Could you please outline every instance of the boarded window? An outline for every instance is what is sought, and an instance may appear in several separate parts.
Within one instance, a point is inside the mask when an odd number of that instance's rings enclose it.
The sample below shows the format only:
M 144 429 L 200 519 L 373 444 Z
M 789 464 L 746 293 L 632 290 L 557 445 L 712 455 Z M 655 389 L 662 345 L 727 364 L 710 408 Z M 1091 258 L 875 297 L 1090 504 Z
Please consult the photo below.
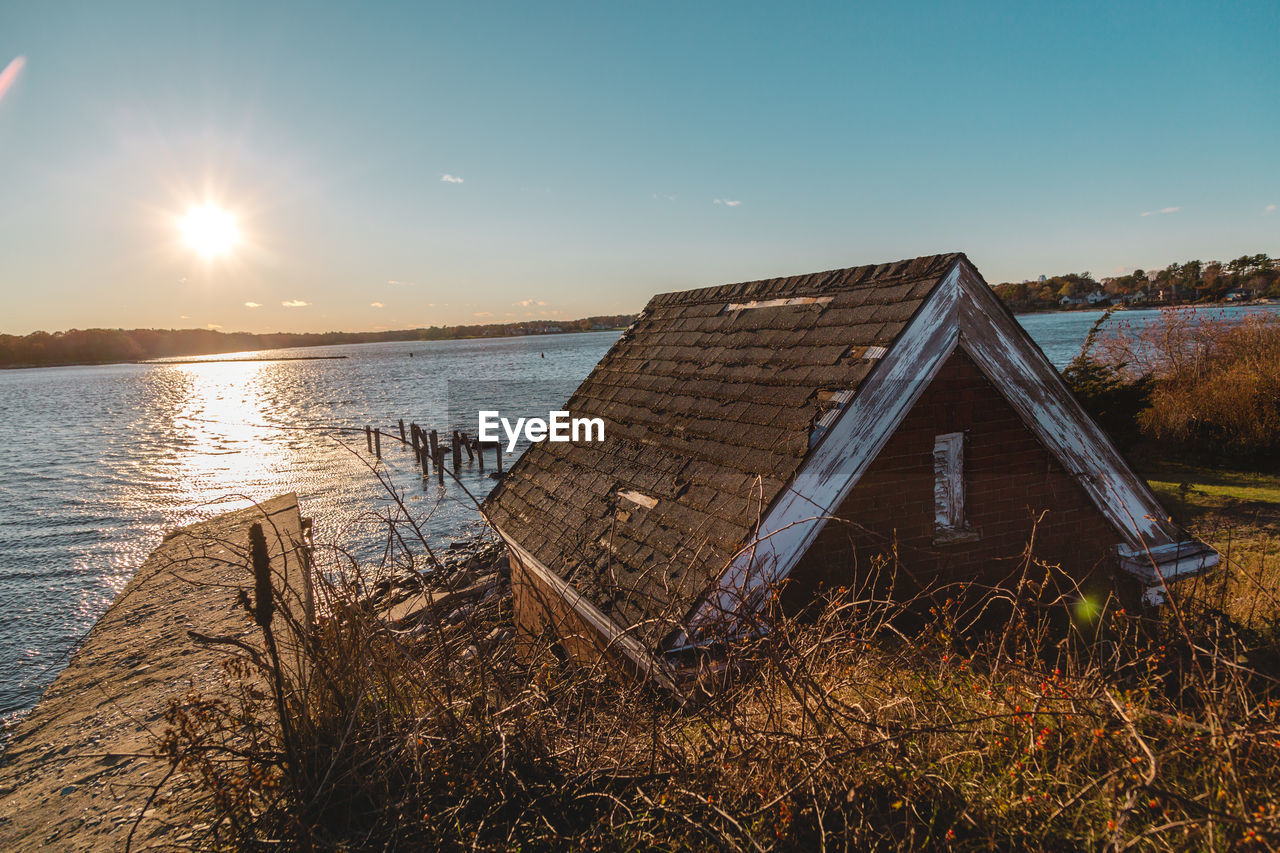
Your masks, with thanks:
M 935 480 L 935 529 L 941 534 L 965 531 L 963 461 L 964 437 L 962 431 L 936 436 L 933 453 Z

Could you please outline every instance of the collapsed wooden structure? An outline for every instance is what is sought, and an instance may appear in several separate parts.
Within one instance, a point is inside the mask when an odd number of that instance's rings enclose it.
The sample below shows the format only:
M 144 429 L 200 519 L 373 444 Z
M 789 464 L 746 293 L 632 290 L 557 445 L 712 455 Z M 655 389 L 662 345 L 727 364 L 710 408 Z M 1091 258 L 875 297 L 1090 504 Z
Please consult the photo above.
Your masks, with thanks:
M 658 295 L 594 369 L 565 407 L 574 414 L 605 419 L 605 441 L 533 445 L 485 502 L 485 513 L 510 548 L 519 622 L 529 630 L 551 627 L 574 655 L 606 654 L 665 680 L 664 655 L 758 630 L 756 615 L 779 584 L 839 583 L 851 563 L 890 542 L 918 577 L 981 578 L 1001 559 L 1021 553 L 1034 529 L 1038 553 L 1078 574 L 1117 569 L 1139 579 L 1155 601 L 1169 580 L 1215 566 L 1218 555 L 1202 543 L 1184 540 L 1154 496 L 1066 388 L 1057 372 L 962 253 Z

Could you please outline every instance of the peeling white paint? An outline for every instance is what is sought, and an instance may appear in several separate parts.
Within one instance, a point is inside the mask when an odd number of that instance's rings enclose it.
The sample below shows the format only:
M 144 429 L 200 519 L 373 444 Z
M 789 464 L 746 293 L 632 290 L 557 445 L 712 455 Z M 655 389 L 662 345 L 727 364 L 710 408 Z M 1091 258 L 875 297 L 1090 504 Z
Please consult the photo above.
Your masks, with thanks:
M 730 303 L 725 307 L 724 311 L 734 311 L 775 307 L 825 304 L 832 301 L 833 296 L 825 296 L 821 297 L 797 297 L 752 301 L 741 303 Z
M 1107 437 L 1073 397 L 1060 376 L 1019 324 L 1010 316 L 987 285 L 967 267 L 961 281 L 965 296 L 960 303 L 961 345 L 984 374 L 999 389 L 1024 422 L 1076 480 L 1131 547 L 1169 544 L 1179 537 L 1148 485 L 1134 474 Z
M 1208 545 L 1195 541 L 1181 541 L 1153 547 L 1140 549 L 1122 545 L 1116 547 L 1121 568 L 1147 583 L 1163 583 L 1184 576 L 1200 573 L 1218 565 L 1220 561 L 1220 555 Z
M 935 527 L 938 532 L 951 532 L 963 530 L 965 494 L 963 474 L 963 460 L 964 432 L 954 432 L 936 436 L 933 451 L 934 469 Z

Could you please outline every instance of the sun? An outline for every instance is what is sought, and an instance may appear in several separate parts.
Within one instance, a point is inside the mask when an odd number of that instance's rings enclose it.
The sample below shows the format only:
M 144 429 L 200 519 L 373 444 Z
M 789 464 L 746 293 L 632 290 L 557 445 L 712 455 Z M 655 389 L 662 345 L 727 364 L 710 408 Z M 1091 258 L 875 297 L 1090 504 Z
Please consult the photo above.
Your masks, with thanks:
M 206 259 L 210 259 L 227 254 L 239 241 L 240 235 L 235 218 L 227 211 L 214 204 L 208 203 L 191 207 L 180 219 L 178 224 L 185 243 Z

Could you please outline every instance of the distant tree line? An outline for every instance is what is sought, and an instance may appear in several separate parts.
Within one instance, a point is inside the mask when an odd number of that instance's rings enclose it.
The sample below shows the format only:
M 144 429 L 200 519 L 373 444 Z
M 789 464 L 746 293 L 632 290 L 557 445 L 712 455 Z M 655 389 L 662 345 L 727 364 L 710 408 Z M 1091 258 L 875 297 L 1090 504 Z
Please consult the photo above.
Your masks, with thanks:
M 1170 265 L 1159 271 L 1136 270 L 1125 276 L 1097 279 L 1088 272 L 1066 274 L 1049 277 L 1042 281 L 1008 282 L 995 285 L 993 289 L 1013 311 L 1031 311 L 1104 304 L 1159 305 L 1220 302 L 1235 299 L 1280 298 L 1280 260 L 1270 258 L 1265 254 L 1243 256 L 1227 262 L 1194 260 Z
M 194 356 L 247 351 L 390 341 L 424 341 L 479 337 L 498 337 L 576 332 L 622 327 L 631 324 L 636 315 L 603 315 L 574 320 L 449 326 L 374 332 L 281 333 L 257 334 L 238 332 L 227 333 L 203 329 L 91 329 L 54 332 L 37 331 L 25 336 L 0 335 L 0 367 L 16 367 L 129 362 L 172 357 Z

